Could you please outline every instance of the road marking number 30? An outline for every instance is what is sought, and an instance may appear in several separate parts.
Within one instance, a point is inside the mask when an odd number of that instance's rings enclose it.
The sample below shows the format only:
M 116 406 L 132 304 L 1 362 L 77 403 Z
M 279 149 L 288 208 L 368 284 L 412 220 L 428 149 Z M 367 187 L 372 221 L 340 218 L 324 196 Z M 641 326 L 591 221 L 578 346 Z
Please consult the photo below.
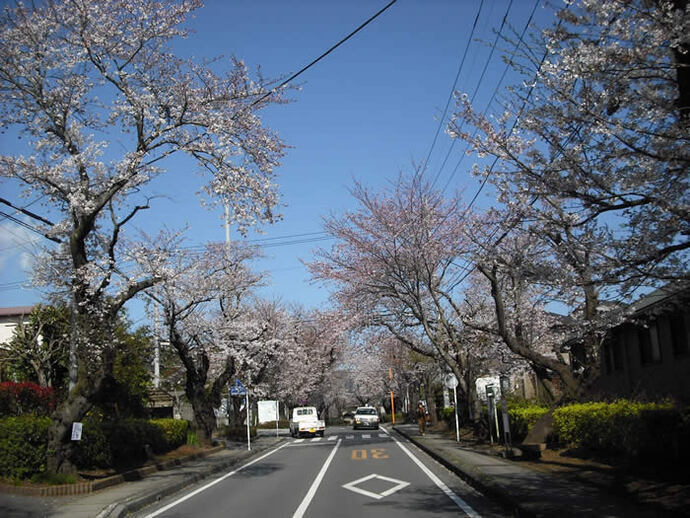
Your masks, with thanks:
M 364 449 L 353 449 L 351 457 L 352 460 L 366 460 L 369 456 L 373 459 L 385 459 L 390 458 L 385 448 L 381 448 L 379 449 L 372 449 L 368 450 Z

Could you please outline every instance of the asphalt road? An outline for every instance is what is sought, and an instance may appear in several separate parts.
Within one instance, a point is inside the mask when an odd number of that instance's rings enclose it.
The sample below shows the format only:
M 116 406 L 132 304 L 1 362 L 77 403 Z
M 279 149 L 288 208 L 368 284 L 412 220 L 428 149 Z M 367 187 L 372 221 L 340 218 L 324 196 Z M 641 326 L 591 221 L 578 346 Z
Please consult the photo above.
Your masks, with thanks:
M 482 516 L 487 517 L 506 516 L 505 512 L 405 440 L 384 430 L 353 430 L 343 427 L 327 428 L 324 438 L 291 439 L 223 475 L 165 499 L 135 514 L 138 518 L 203 516 L 208 517 L 291 517 L 295 518 L 380 517 Z

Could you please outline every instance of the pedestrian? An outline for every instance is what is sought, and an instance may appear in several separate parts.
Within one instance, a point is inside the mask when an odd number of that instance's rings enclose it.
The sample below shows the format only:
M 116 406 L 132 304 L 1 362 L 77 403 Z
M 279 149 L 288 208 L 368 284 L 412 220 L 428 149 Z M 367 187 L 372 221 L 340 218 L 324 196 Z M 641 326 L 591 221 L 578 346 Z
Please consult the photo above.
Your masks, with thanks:
M 426 417 L 427 414 L 426 409 L 421 401 L 420 401 L 416 413 L 417 419 L 420 435 L 425 435 Z

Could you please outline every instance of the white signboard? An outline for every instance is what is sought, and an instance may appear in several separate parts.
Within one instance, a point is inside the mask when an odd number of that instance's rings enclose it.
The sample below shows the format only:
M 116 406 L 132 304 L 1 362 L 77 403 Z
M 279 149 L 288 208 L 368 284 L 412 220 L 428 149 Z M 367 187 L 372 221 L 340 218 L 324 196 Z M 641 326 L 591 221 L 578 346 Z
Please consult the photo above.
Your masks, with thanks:
M 73 441 L 77 441 L 81 440 L 83 424 L 80 422 L 74 422 L 73 424 L 71 436 L 71 440 Z
M 258 419 L 259 423 L 272 422 L 276 420 L 277 413 L 276 408 L 277 401 L 273 400 L 263 400 L 257 402 L 258 412 Z

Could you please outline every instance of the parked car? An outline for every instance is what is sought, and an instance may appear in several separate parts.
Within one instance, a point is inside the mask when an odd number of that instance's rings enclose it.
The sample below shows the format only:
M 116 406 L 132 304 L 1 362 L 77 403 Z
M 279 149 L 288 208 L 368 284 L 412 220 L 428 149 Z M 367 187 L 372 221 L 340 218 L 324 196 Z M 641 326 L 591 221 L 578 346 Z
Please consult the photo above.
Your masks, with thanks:
M 353 422 L 353 429 L 368 428 L 378 429 L 380 420 L 377 410 L 373 407 L 358 407 L 354 413 Z

